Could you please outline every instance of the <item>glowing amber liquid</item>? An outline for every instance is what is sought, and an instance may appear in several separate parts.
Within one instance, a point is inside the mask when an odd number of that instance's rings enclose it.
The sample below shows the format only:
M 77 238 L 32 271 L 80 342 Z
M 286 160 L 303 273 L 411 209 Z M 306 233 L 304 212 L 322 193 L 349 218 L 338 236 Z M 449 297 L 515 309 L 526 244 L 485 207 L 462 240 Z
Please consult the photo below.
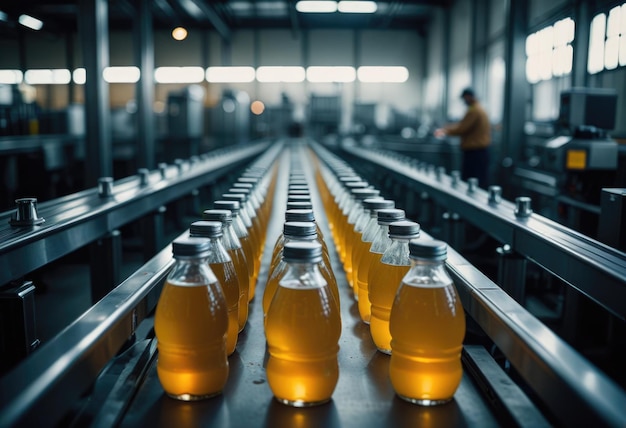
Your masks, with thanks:
M 249 300 L 249 281 L 247 261 L 242 248 L 240 248 L 227 250 L 230 256 L 234 267 L 238 282 L 239 288 L 238 315 L 238 324 L 239 332 L 243 330 L 247 321 L 249 308 L 248 306 Z
M 371 266 L 376 263 L 380 263 L 381 254 L 373 253 L 369 252 L 370 242 L 363 242 L 362 250 L 358 258 L 357 281 L 358 309 L 362 321 L 368 324 L 370 323 L 371 315 L 371 304 L 369 294 L 369 283 L 368 279 Z
M 461 352 L 465 331 L 465 319 L 463 308 L 453 285 L 433 287 L 429 288 L 403 283 L 394 304 L 390 322 L 391 334 L 393 338 L 391 344 L 393 350 L 390 361 L 390 378 L 393 386 L 398 395 L 407 400 L 426 405 L 438 404 L 451 399 L 459 385 L 462 377 Z
M 225 385 L 229 372 L 225 339 L 228 326 L 228 317 L 226 304 L 217 283 L 209 285 L 179 286 L 165 282 L 156 310 L 154 325 L 158 349 L 157 374 L 163 388 L 168 395 L 178 399 L 191 400 L 206 398 L 220 393 Z
M 370 332 L 375 345 L 380 352 L 391 354 L 391 336 L 389 330 L 389 323 L 391 308 L 397 291 L 401 283 L 403 278 L 408 271 L 410 266 L 389 265 L 381 262 L 378 262 L 370 267 L 369 278 L 369 296 L 371 305 Z
M 254 296 L 255 288 L 255 284 L 258 272 L 257 262 L 256 264 L 253 251 L 249 237 L 239 237 L 240 242 L 245 255 L 247 269 L 248 271 L 249 282 L 248 301 L 251 301 Z
M 270 354 L 266 369 L 268 383 L 274 395 L 279 401 L 295 406 L 303 406 L 320 404 L 329 400 L 337 383 L 339 374 L 337 356 L 339 348 L 338 343 L 341 332 L 341 322 L 338 308 L 327 286 L 316 288 L 291 288 L 281 285 L 277 289 L 267 315 L 266 324 L 266 337 Z
M 235 268 L 232 261 L 221 263 L 210 263 L 209 266 L 216 276 L 221 287 L 226 301 L 229 322 L 228 323 L 226 342 L 227 355 L 231 355 L 234 352 L 237 342 L 239 330 L 239 283 Z

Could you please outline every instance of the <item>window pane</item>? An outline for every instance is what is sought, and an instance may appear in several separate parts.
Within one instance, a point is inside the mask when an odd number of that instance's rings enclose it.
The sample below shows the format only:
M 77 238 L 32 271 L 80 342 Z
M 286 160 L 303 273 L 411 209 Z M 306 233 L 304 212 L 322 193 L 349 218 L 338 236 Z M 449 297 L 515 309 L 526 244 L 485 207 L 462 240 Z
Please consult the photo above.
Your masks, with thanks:
M 605 52 L 604 65 L 606 69 L 613 69 L 617 67 L 618 63 L 618 57 L 619 39 L 616 35 L 611 37 L 607 38 L 605 46 Z
M 606 32 L 607 38 L 613 36 L 618 36 L 620 28 L 620 23 L 621 7 L 618 6 L 610 10 L 608 17 L 607 27 Z
M 587 68 L 589 73 L 593 74 L 602 70 L 604 65 L 604 39 L 606 20 L 606 14 L 598 14 L 593 19 L 591 23 L 588 57 L 588 64 Z

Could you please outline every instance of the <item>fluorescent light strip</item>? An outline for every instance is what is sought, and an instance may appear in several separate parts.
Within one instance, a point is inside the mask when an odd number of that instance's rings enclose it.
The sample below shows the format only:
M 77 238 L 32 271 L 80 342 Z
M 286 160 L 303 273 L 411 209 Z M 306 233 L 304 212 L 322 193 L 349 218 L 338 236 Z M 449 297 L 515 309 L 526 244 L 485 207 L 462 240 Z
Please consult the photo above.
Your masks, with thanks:
M 72 78 L 75 84 L 85 84 L 86 82 L 86 69 L 84 68 L 78 68 L 74 70 L 72 74 Z
M 253 67 L 243 66 L 237 67 L 209 67 L 206 71 L 206 80 L 211 83 L 245 83 L 254 81 L 255 77 L 255 71 Z
M 303 82 L 305 79 L 305 71 L 303 67 L 295 66 L 266 66 L 264 67 L 258 67 L 256 71 L 256 78 L 258 82 L 272 83 L 272 82 L 276 83 L 280 82 L 295 83 Z
M 342 13 L 375 13 L 377 10 L 377 6 L 376 2 L 372 1 L 339 1 L 337 5 L 337 10 Z
M 303 13 L 333 13 L 337 11 L 337 3 L 334 1 L 300 1 L 296 3 L 296 11 Z
M 354 67 L 346 66 L 309 66 L 306 71 L 306 77 L 309 82 L 317 83 L 330 82 L 353 82 L 356 78 L 356 71 Z
M 121 67 L 106 67 L 103 71 L 103 76 L 104 80 L 108 83 L 135 83 L 139 81 L 141 74 L 139 68 L 134 66 L 123 66 Z
M 30 69 L 32 70 L 27 70 L 24 76 L 24 81 L 28 84 L 34 85 L 35 84 L 68 84 L 71 80 L 71 72 L 67 69 Z
M 19 70 L 5 69 L 0 71 L 0 84 L 18 84 L 22 83 L 23 79 L 23 73 Z
M 367 83 L 402 83 L 407 81 L 409 76 L 408 69 L 402 66 L 363 66 L 358 68 L 357 75 L 360 82 Z
M 201 67 L 189 66 L 191 67 L 160 67 L 155 70 L 155 81 L 158 83 L 199 83 L 205 80 L 205 70 Z
M 29 15 L 23 14 L 19 16 L 18 21 L 20 24 L 26 27 L 37 31 L 41 29 L 43 26 L 43 22 L 40 20 Z

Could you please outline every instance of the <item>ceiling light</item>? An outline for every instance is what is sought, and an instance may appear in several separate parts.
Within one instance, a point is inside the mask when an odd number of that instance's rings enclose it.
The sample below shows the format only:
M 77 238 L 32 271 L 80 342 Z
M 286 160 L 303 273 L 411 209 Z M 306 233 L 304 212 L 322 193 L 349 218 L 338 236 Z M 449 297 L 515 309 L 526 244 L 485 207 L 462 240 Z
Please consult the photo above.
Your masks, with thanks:
M 296 3 L 296 11 L 304 13 L 333 13 L 337 11 L 337 3 L 334 1 L 300 1 Z
M 68 84 L 71 80 L 71 74 L 69 70 L 65 69 L 32 69 L 26 71 L 24 78 L 25 82 L 30 85 L 41 84 Z
M 43 22 L 29 15 L 23 14 L 19 16 L 18 21 L 20 24 L 31 29 L 35 30 L 39 30 L 43 27 Z
M 1 11 L 0 12 L 0 20 L 3 21 L 8 22 L 8 16 L 5 12 Z
M 251 103 L 250 109 L 252 113 L 256 115 L 260 115 L 264 112 L 265 108 L 265 106 L 263 102 L 259 100 L 255 100 L 255 101 Z
M 0 70 L 0 84 L 20 84 L 23 80 L 23 73 L 19 70 L 9 69 Z
M 346 13 L 375 13 L 377 10 L 377 6 L 376 2 L 372 1 L 339 1 L 337 7 L 339 12 Z
M 255 81 L 255 71 L 253 67 L 241 66 L 236 67 L 208 67 L 206 71 L 206 81 L 213 83 L 236 83 L 234 82 L 242 83 Z
M 158 83 L 201 83 L 205 78 L 205 70 L 201 67 L 187 66 L 189 67 L 159 67 L 155 69 L 155 81 Z
M 139 81 L 141 74 L 139 68 L 134 66 L 117 66 L 115 67 L 106 67 L 103 71 L 103 76 L 104 80 L 108 83 L 135 83 Z
M 305 81 L 305 70 L 303 67 L 295 66 L 263 66 L 256 69 L 256 79 L 260 82 L 284 82 L 297 83 Z
M 177 27 L 173 29 L 171 34 L 174 39 L 178 41 L 183 41 L 181 40 L 187 39 L 186 38 L 188 34 L 187 30 L 183 27 Z

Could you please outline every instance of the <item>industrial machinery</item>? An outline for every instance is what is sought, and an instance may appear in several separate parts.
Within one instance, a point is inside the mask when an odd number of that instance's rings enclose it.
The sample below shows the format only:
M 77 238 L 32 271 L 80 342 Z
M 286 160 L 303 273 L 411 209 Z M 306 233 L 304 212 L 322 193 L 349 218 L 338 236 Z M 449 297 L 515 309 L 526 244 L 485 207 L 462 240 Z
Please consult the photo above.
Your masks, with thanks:
M 615 125 L 617 102 L 616 90 L 591 88 L 573 88 L 561 93 L 559 116 L 554 125 L 554 135 L 547 139 L 534 139 L 526 145 L 526 161 L 515 168 L 514 175 L 518 185 L 540 199 L 543 214 L 591 236 L 596 236 L 602 188 L 621 186 L 616 181 L 619 159 L 619 144 L 609 136 L 609 132 Z

